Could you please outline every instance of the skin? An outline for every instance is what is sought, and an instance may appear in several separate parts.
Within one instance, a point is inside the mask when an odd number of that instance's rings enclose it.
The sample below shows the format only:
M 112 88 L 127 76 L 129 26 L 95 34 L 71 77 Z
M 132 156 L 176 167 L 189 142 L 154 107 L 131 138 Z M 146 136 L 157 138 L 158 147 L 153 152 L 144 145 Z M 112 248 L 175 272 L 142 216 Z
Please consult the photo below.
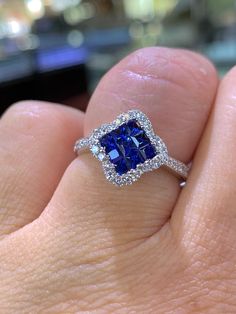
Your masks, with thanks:
M 193 313 L 236 313 L 236 231 L 235 227 L 236 217 L 236 138 L 236 69 L 234 68 L 219 82 L 213 65 L 203 57 L 188 51 L 163 48 L 147 48 L 135 52 L 120 62 L 102 79 L 89 104 L 86 114 L 60 105 L 29 101 L 13 105 L 0 119 L 0 313 L 89 313 L 93 314 L 174 313 L 178 314 Z M 76 139 L 89 134 L 91 130 L 102 123 L 112 121 L 119 113 L 136 108 L 144 111 L 152 122 L 155 130 L 167 144 L 170 155 L 185 162 L 193 161 L 191 172 L 185 188 L 181 192 L 178 180 L 164 169 L 145 174 L 135 185 L 119 189 L 106 181 L 98 161 L 88 154 L 84 154 L 75 159 L 72 148 Z

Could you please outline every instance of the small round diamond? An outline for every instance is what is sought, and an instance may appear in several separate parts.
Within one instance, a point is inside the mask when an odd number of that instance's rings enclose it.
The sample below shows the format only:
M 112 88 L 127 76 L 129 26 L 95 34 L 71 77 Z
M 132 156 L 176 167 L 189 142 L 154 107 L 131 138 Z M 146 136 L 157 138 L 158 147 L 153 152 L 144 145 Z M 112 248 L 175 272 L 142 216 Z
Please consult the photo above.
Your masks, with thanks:
M 105 154 L 101 153 L 98 154 L 98 158 L 100 161 L 104 160 L 105 156 Z
M 91 150 L 94 155 L 98 154 L 99 151 L 99 147 L 97 145 L 93 145 L 91 149 Z

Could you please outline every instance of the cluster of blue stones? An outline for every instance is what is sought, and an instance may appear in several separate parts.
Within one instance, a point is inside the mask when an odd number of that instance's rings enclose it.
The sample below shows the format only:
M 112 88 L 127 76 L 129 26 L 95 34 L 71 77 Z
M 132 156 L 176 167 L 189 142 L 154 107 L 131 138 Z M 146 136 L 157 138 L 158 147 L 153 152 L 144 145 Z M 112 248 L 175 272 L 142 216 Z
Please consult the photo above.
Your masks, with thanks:
M 131 120 L 126 123 L 122 124 L 121 126 L 102 137 L 100 141 L 101 146 L 105 148 L 106 154 L 109 155 L 110 161 L 115 165 L 115 169 L 118 174 L 122 175 L 126 173 L 130 170 L 136 168 L 138 164 L 144 163 L 146 160 L 151 159 L 157 155 L 156 148 L 152 145 L 150 140 L 143 129 L 141 128 L 136 120 Z

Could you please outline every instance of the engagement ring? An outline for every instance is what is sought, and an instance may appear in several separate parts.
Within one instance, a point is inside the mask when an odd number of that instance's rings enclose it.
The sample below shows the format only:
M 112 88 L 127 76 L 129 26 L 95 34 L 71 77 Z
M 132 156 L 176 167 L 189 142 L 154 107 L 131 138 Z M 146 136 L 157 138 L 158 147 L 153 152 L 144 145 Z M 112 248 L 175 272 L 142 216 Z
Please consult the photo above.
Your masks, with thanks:
M 146 172 L 154 170 L 164 166 L 166 167 L 179 177 L 186 181 L 190 167 L 179 161 L 169 156 L 166 145 L 160 137 L 154 133 L 151 122 L 143 112 L 136 110 L 132 110 L 125 113 L 120 114 L 113 122 L 105 124 L 94 130 L 89 137 L 80 139 L 75 143 L 74 151 L 78 153 L 83 150 L 88 148 L 92 153 L 102 164 L 105 177 L 114 184 L 119 186 L 132 184 L 136 181 Z

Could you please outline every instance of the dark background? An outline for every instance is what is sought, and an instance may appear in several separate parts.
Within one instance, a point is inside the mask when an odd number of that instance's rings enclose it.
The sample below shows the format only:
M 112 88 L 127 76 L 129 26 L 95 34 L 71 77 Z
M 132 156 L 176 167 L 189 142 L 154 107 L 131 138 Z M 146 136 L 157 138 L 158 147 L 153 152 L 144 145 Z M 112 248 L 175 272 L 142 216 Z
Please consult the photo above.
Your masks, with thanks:
M 94 89 L 102 75 L 114 64 L 129 52 L 142 47 L 159 45 L 185 47 L 199 51 L 208 56 L 216 65 L 221 76 L 236 63 L 236 1 L 224 0 L 108 0 L 0 0 L 0 110 L 1 114 L 11 103 L 25 99 L 33 99 L 59 102 L 85 109 L 91 93 Z

